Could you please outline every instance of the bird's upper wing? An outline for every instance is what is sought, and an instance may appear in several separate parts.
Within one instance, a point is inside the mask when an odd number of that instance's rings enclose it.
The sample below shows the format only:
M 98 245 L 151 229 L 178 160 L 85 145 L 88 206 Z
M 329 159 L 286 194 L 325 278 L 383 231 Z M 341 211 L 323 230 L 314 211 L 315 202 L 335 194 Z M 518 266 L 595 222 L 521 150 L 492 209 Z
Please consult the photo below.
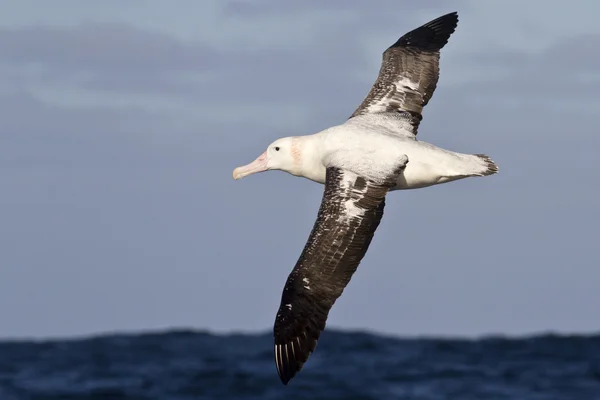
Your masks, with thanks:
M 328 313 L 347 285 L 367 250 L 383 215 L 385 199 L 388 188 L 371 182 L 353 173 L 330 166 L 327 170 L 324 193 L 317 219 L 303 251 L 295 267 L 289 276 L 283 290 L 281 302 L 274 325 L 275 361 L 280 378 L 285 385 L 301 368 L 315 348 L 321 332 L 325 327 Z
M 457 12 L 453 12 L 437 18 L 406 34 L 386 50 L 383 54 L 381 67 L 376 81 L 366 97 L 350 118 L 373 113 L 386 113 L 391 118 L 399 119 L 399 124 L 406 125 L 406 129 L 416 137 L 419 125 L 422 118 L 422 110 L 431 98 L 438 82 L 440 52 L 457 26 L 458 20 Z

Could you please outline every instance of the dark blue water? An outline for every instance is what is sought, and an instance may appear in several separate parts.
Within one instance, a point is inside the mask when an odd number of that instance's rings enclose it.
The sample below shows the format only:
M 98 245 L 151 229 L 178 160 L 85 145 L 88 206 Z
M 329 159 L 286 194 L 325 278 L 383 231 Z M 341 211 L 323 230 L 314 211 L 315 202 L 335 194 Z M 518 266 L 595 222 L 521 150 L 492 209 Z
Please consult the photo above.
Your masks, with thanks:
M 173 400 L 210 399 L 361 399 L 562 399 L 575 400 L 600 399 L 600 336 L 540 336 L 521 339 L 493 338 L 478 340 L 399 339 L 361 333 L 351 333 L 328 330 L 324 332 L 317 349 L 298 376 L 284 387 L 279 380 L 273 360 L 271 335 L 214 335 L 206 333 L 182 331 L 152 334 L 104 336 L 82 340 L 25 342 L 13 341 L 0 342 L 0 400 L 81 400 L 85 399 L 124 400 L 166 399 Z

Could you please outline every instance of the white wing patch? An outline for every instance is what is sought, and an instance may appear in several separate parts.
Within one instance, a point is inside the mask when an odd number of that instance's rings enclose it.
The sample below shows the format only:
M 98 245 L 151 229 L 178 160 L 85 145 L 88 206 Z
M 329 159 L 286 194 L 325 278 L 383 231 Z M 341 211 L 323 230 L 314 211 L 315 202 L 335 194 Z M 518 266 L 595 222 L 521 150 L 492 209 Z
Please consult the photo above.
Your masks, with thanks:
M 355 201 L 354 199 L 350 199 L 344 202 L 344 206 L 345 212 L 348 217 L 361 217 L 365 214 L 365 209 L 356 206 Z
M 366 211 L 362 208 L 356 206 L 356 200 L 351 198 L 350 198 L 341 204 L 344 212 L 344 216 L 348 218 L 358 217 L 362 217 Z M 357 192 L 363 192 L 354 188 L 354 184 L 357 178 L 356 174 L 349 172 L 344 173 L 347 178 L 342 181 L 340 185 L 340 189 L 345 192 L 347 192 L 351 190 Z
M 417 83 L 413 81 L 407 77 L 402 76 L 401 79 L 397 80 L 395 83 L 396 87 L 401 87 L 410 89 L 416 91 L 419 87 L 419 83 Z
M 416 82 L 405 76 L 398 76 L 396 80 L 389 82 L 386 87 L 382 91 L 382 95 L 380 98 L 376 98 L 371 101 L 365 109 L 369 113 L 385 112 L 394 102 L 400 105 L 400 109 L 403 109 L 407 100 L 406 95 L 407 92 L 418 93 L 419 87 L 419 82 Z
M 311 289 L 309 285 L 310 283 L 309 279 L 305 277 L 304 279 L 303 277 L 303 281 L 305 284 L 304 288 L 308 290 L 310 290 Z

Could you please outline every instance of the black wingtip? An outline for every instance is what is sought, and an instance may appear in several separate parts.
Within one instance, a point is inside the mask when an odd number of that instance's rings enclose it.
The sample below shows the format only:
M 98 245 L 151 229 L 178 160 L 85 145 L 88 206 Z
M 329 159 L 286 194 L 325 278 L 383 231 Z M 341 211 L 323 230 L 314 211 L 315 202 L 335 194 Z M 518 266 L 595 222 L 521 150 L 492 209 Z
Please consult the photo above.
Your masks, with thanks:
M 275 360 L 278 374 L 283 384 L 287 386 L 290 380 L 302 369 L 303 363 L 297 357 L 296 351 L 300 352 L 300 349 L 290 348 L 290 344 L 281 344 L 279 345 L 275 345 Z
M 458 24 L 458 12 L 451 12 L 435 19 L 405 34 L 395 43 L 390 47 L 412 47 L 429 51 L 438 51 L 446 45 L 450 37 L 455 30 Z
M 285 385 L 300 372 L 311 354 L 316 348 L 319 334 L 311 335 L 305 333 L 287 340 L 280 341 L 276 339 L 276 343 L 274 349 L 275 362 L 278 374 L 283 384 Z

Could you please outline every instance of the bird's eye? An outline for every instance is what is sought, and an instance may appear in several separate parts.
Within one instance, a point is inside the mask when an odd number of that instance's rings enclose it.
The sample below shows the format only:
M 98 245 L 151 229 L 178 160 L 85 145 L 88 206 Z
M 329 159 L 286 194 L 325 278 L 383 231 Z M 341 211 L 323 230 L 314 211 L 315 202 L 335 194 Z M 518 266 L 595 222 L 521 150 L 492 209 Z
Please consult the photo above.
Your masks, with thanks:
M 280 150 L 280 147 L 277 146 L 276 148 L 275 146 L 275 150 L 278 151 Z

